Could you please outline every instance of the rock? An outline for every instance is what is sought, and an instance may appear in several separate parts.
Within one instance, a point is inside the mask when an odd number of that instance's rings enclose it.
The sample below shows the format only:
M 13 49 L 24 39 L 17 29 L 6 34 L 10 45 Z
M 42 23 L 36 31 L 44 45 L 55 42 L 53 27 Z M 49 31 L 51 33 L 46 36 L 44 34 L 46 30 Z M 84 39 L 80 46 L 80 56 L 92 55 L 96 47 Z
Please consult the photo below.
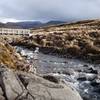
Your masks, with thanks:
M 91 67 L 85 70 L 86 73 L 98 74 L 98 71 L 93 67 Z
M 82 66 L 88 68 L 89 67 L 86 63 L 85 65 Z
M 76 90 L 71 88 L 71 87 L 66 85 L 62 83 L 57 83 L 51 82 L 39 76 L 36 76 L 35 74 L 19 71 L 14 71 L 10 69 L 6 68 L 0 68 L 0 85 L 2 89 L 2 91 L 0 88 L 0 100 L 6 100 L 4 99 L 10 100 L 52 100 L 50 99 L 55 100 L 73 100 L 74 97 L 74 100 L 82 100 L 82 99 Z M 51 76 L 50 78 L 52 78 Z M 4 98 L 3 97 L 4 95 Z
M 80 81 L 92 81 L 97 78 L 97 75 L 96 74 L 88 73 L 79 73 L 77 80 Z
M 0 86 L 0 100 L 5 100 L 4 94 Z
M 81 81 L 86 81 L 87 80 L 86 77 L 80 77 L 76 80 Z
M 3 95 L 4 94 L 1 87 L 0 88 L 0 95 Z
M 55 83 L 59 83 L 59 79 L 56 77 L 52 75 L 43 75 L 43 78 L 50 81 Z
M 100 86 L 100 79 L 96 79 L 92 81 L 91 84 L 91 85 L 95 87 Z
M 92 81 L 97 78 L 97 75 L 96 74 L 86 73 L 86 77 L 88 81 Z
M 4 84 L 5 89 L 5 93 L 7 97 L 8 100 L 14 100 L 21 94 L 22 94 L 23 91 L 21 86 L 19 82 L 20 82 L 12 71 L 8 70 L 6 72 L 5 70 L 2 74 L 1 72 L 3 82 Z
M 72 75 L 76 72 L 72 69 L 70 68 L 66 68 L 68 69 L 62 71 L 62 74 L 68 75 Z
M 78 76 L 77 80 L 80 81 L 86 81 L 87 79 L 85 74 L 84 73 L 80 73 Z
M 55 84 L 51 82 L 50 82 L 38 77 L 34 77 L 36 78 L 32 81 L 30 81 L 27 87 L 28 90 L 30 94 L 32 94 L 33 97 L 38 99 L 41 100 L 39 99 L 46 100 L 52 100 L 50 99 L 55 100 L 73 100 L 74 97 L 74 100 L 80 100 L 81 99 L 76 92 L 77 91 L 75 91 L 69 87 L 63 84 L 62 85 L 60 84 Z M 35 83 L 34 81 L 35 79 Z M 75 96 L 76 94 L 76 98 Z

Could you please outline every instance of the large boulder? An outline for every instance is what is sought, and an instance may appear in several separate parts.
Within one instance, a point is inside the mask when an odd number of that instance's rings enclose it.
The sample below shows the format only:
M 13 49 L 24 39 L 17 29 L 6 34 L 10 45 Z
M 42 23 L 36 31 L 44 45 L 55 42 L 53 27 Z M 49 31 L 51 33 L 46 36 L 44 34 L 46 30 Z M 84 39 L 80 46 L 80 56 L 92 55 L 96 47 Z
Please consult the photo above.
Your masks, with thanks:
M 0 99 L 0 100 L 5 100 L 3 99 L 12 100 L 73 100 L 74 97 L 74 100 L 82 100 L 82 99 L 76 90 L 71 88 L 71 87 L 66 85 L 62 83 L 54 83 L 44 79 L 42 77 L 34 75 L 35 74 L 25 72 L 17 71 L 15 72 L 9 69 L 5 68 L 0 68 L 0 86 L 2 90 L 0 93 L 0 98 L 2 97 L 2 99 Z M 2 95 L 3 93 L 3 97 Z

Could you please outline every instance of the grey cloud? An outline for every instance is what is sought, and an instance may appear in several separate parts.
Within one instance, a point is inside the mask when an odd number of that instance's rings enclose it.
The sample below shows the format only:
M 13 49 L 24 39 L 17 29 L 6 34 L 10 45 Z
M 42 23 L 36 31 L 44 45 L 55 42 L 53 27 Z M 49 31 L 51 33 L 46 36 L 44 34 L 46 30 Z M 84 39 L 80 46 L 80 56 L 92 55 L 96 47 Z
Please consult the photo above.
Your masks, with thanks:
M 0 2 L 0 17 L 11 18 L 21 20 L 45 20 L 43 21 L 50 20 L 77 20 L 93 18 L 100 18 L 100 0 L 4 0 Z

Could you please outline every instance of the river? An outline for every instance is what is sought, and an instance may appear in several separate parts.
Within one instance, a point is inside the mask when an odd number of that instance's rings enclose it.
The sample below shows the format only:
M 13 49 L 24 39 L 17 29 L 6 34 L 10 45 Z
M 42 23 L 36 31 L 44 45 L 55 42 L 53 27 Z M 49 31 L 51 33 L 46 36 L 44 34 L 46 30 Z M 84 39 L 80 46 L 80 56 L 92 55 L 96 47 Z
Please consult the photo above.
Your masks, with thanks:
M 56 76 L 54 77 L 59 77 L 61 79 L 66 83 L 66 82 L 68 83 L 78 91 L 79 91 L 80 95 L 85 99 L 83 100 L 100 100 L 100 96 L 98 95 L 100 95 L 99 90 L 97 92 L 96 89 L 98 87 L 92 84 L 95 80 L 97 77 L 98 76 L 96 72 L 98 70 L 94 69 L 93 70 L 94 66 L 97 68 L 96 66 L 100 66 L 99 65 L 95 65 L 91 64 L 81 61 L 77 59 L 62 58 L 58 56 L 49 55 L 41 53 L 42 52 L 34 53 L 34 50 L 30 50 L 25 48 L 20 47 L 16 47 L 16 51 L 18 52 L 23 50 L 23 51 L 27 57 L 27 60 L 30 60 L 32 56 L 36 58 L 33 62 L 37 69 L 37 73 L 42 74 L 50 74 Z

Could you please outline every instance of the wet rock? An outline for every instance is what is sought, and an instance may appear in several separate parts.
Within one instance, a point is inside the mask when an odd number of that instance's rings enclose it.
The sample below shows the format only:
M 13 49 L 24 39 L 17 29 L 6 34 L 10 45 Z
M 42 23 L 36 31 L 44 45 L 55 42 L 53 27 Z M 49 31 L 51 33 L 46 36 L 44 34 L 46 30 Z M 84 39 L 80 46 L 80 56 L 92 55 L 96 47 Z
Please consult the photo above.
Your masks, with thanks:
M 78 76 L 77 80 L 80 81 L 86 81 L 87 79 L 85 74 L 83 73 L 79 73 Z
M 97 75 L 96 74 L 86 73 L 86 77 L 88 81 L 92 81 L 96 79 L 97 77 Z
M 98 71 L 93 67 L 91 67 L 85 70 L 86 73 L 98 74 Z
M 80 81 L 92 81 L 96 79 L 97 77 L 97 75 L 96 74 L 88 73 L 79 73 L 77 80 Z
M 68 75 L 72 75 L 76 72 L 72 69 L 71 68 L 67 69 L 66 69 L 62 71 L 62 74 Z
M 96 98 L 98 97 L 97 96 L 92 94 L 89 96 L 88 94 L 84 94 L 83 99 L 84 100 L 100 100 Z
M 95 87 L 100 86 L 100 79 L 96 79 L 92 81 L 91 84 L 91 85 Z
M 59 83 L 60 80 L 56 77 L 52 75 L 44 75 L 43 78 L 50 81 L 55 83 Z
M 89 67 L 86 63 L 85 65 L 82 66 L 88 68 Z
M 81 81 L 86 81 L 87 80 L 86 77 L 80 77 L 76 80 Z

